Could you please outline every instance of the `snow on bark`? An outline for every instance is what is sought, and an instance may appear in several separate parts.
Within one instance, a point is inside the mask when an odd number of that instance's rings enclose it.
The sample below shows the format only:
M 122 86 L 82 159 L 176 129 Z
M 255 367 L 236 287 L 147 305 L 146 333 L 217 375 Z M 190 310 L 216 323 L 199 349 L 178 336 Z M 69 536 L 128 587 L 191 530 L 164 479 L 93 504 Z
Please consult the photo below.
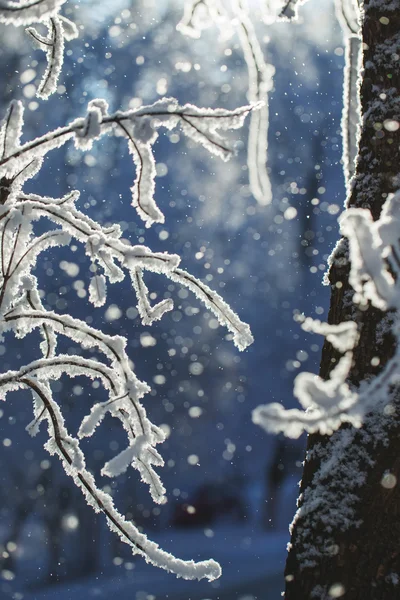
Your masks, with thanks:
M 352 577 L 351 568 L 359 560 L 358 578 L 381 594 L 380 581 L 389 581 L 384 572 L 362 574 L 365 566 L 389 563 L 398 539 L 390 542 L 387 554 L 377 552 L 371 561 L 375 541 L 348 560 L 363 538 L 362 531 L 372 531 L 367 519 L 375 517 L 371 507 L 379 496 L 380 483 L 385 488 L 385 459 L 391 454 L 382 448 L 391 448 L 395 461 L 397 396 L 400 368 L 399 335 L 399 291 L 400 255 L 399 188 L 398 167 L 391 161 L 391 144 L 397 140 L 394 134 L 399 129 L 400 109 L 397 87 L 399 74 L 397 49 L 399 44 L 398 21 L 399 1 L 369 0 L 362 3 L 363 30 L 365 35 L 364 62 L 362 133 L 356 172 L 348 189 L 347 209 L 340 218 L 341 233 L 348 238 L 340 241 L 333 255 L 329 282 L 332 288 L 331 320 L 351 319 L 333 326 L 305 319 L 303 326 L 308 330 L 325 335 L 338 351 L 345 354 L 341 359 L 325 345 L 322 372 L 327 379 L 304 373 L 296 379 L 295 394 L 305 410 L 285 411 L 280 404 L 257 408 L 253 418 L 266 429 L 297 437 L 302 431 L 330 433 L 330 438 L 315 436 L 309 438 L 299 508 L 292 524 L 292 535 L 286 573 L 288 598 L 331 598 L 329 578 L 345 583 Z M 356 597 L 358 586 L 351 581 L 352 586 L 339 593 Z M 354 20 L 346 35 L 355 38 L 357 24 Z M 340 5 L 347 16 L 353 2 L 345 2 Z M 347 156 L 347 184 L 351 176 L 352 162 Z M 360 348 L 354 347 L 357 329 L 363 344 Z M 355 425 L 334 431 L 343 421 Z M 391 513 L 388 509 L 385 524 L 390 527 Z M 348 94 L 354 110 L 355 94 Z M 351 372 L 352 353 L 357 360 Z M 347 288 L 348 271 L 349 281 L 355 292 Z M 349 120 L 345 115 L 343 125 Z

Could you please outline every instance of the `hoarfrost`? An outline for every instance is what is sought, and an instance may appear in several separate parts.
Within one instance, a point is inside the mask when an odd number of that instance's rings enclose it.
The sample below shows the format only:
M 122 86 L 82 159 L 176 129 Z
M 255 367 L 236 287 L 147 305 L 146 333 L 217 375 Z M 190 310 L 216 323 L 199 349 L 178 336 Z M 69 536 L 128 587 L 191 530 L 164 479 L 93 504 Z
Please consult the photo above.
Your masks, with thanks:
M 12 102 L 0 129 L 0 170 L 2 202 L 0 216 L 0 335 L 10 331 L 21 340 L 36 329 L 41 333 L 40 351 L 43 356 L 19 368 L 0 374 L 0 398 L 4 400 L 8 393 L 24 388 L 31 389 L 34 399 L 34 418 L 26 430 L 34 436 L 43 421 L 47 421 L 49 438 L 46 449 L 60 458 L 67 473 L 81 490 L 94 510 L 103 512 L 111 528 L 145 560 L 187 579 L 202 578 L 214 579 L 220 575 L 220 566 L 214 561 L 182 561 L 163 551 L 143 535 L 116 510 L 111 497 L 97 488 L 93 477 L 87 470 L 79 439 L 92 435 L 107 413 L 119 420 L 127 436 L 127 447 L 103 466 L 103 474 L 113 477 L 131 467 L 137 470 L 155 502 L 166 502 L 165 490 L 156 469 L 165 463 L 155 447 L 165 440 L 163 432 L 149 420 L 141 400 L 151 389 L 137 378 L 126 350 L 127 340 L 120 336 L 108 335 L 67 314 L 60 315 L 44 307 L 40 298 L 37 278 L 31 273 L 44 251 L 69 244 L 71 240 L 80 244 L 90 259 L 93 274 L 89 286 L 89 301 L 97 307 L 105 305 L 107 284 L 112 284 L 130 275 L 142 321 L 147 326 L 173 308 L 172 300 L 166 299 L 152 306 L 143 276 L 146 271 L 162 275 L 191 289 L 233 334 L 235 343 L 242 349 L 252 341 L 250 330 L 218 295 L 194 277 L 179 269 L 180 256 L 154 251 L 143 245 L 133 245 L 122 237 L 119 225 L 105 227 L 81 212 L 76 205 L 80 193 L 74 191 L 60 199 L 23 192 L 23 183 L 39 170 L 47 153 L 72 140 L 84 152 L 103 135 L 113 133 L 125 139 L 134 155 L 136 167 L 136 180 L 133 190 L 134 204 L 147 226 L 165 219 L 155 201 L 153 145 L 161 128 L 170 129 L 180 126 L 186 135 L 226 161 L 232 153 L 231 145 L 218 133 L 241 127 L 247 115 L 260 106 L 246 106 L 234 110 L 199 108 L 189 104 L 181 105 L 174 99 L 168 98 L 138 109 L 109 114 L 107 103 L 99 98 L 88 104 L 86 116 L 76 119 L 69 124 L 21 145 L 20 141 L 23 125 L 23 105 L 19 102 Z M 71 378 L 81 376 L 101 383 L 108 394 L 107 401 L 95 404 L 82 421 L 76 439 L 67 431 L 61 409 L 53 395 L 49 384 L 65 375 Z M 47 73 L 40 89 L 43 96 L 49 94 L 56 84 L 61 64 L 63 38 L 70 39 L 74 34 L 74 26 L 54 13 L 61 4 L 44 3 L 49 11 L 50 41 L 39 36 L 37 44 L 52 43 Z M 59 336 L 67 338 L 85 350 L 95 350 L 101 357 L 88 359 L 78 354 L 61 354 L 56 350 Z M 35 221 L 47 222 L 47 229 L 39 236 L 34 233 Z

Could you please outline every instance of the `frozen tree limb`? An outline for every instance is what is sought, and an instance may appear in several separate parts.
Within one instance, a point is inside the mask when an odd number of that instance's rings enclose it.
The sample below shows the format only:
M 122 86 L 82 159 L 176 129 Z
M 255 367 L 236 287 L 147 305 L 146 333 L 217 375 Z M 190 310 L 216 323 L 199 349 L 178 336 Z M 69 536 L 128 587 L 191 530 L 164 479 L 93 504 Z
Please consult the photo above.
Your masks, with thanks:
M 193 38 L 199 38 L 203 30 L 214 24 L 218 26 L 222 35 L 237 33 L 247 67 L 249 80 L 248 98 L 251 103 L 258 103 L 259 110 L 251 115 L 248 145 L 248 154 L 247 163 L 249 174 L 249 181 L 252 194 L 261 205 L 269 205 L 272 200 L 272 194 L 271 185 L 267 169 L 268 131 L 269 118 L 268 99 L 268 93 L 272 88 L 273 83 L 274 67 L 266 62 L 250 16 L 250 12 L 245 0 L 232 0 L 229 13 L 219 0 L 189 0 L 185 5 L 183 18 L 177 26 L 178 31 Z
M 280 0 L 281 5 L 279 15 L 281 19 L 288 20 L 292 21 L 298 19 L 298 10 L 300 6 L 305 4 L 309 0 Z
M 346 381 L 352 365 L 353 350 L 358 340 L 357 325 L 350 321 L 334 325 L 301 318 L 303 329 L 324 335 L 343 356 L 332 371 L 327 381 L 310 373 L 301 373 L 295 378 L 294 393 L 304 410 L 293 409 L 287 410 L 277 403 L 257 407 L 253 413 L 253 421 L 270 432 L 282 432 L 291 437 L 299 437 L 303 432 L 329 434 L 338 429 L 343 422 L 348 422 L 357 427 L 361 426 L 368 412 L 380 405 L 384 407 L 390 398 L 390 387 L 399 383 L 400 353 L 399 342 L 393 357 L 389 359 L 384 369 L 370 382 L 366 383 L 359 390 L 351 389 Z M 369 209 L 351 208 L 344 212 L 339 220 L 342 234 L 348 238 L 351 264 L 349 281 L 355 291 L 354 302 L 364 308 L 369 303 L 383 311 L 396 310 L 393 332 L 398 341 L 400 334 L 399 317 L 400 299 L 400 192 L 389 195 L 384 205 L 379 219 L 374 222 Z
M 249 172 L 249 181 L 251 190 L 256 200 L 263 205 L 269 205 L 272 200 L 272 190 L 267 168 L 268 138 L 269 115 L 268 94 L 273 85 L 274 67 L 266 62 L 252 22 L 249 15 L 249 10 L 244 0 L 234 0 L 233 7 L 237 23 L 236 28 L 248 70 L 249 83 L 248 98 L 250 102 L 262 102 L 262 108 L 251 115 L 249 132 L 247 165 Z
M 343 147 L 343 164 L 347 193 L 350 189 L 350 181 L 355 172 L 355 162 L 358 150 L 358 143 L 361 118 L 359 91 L 361 60 L 361 39 L 359 29 L 359 13 L 358 0 L 336 0 L 335 4 L 337 17 L 343 32 L 345 43 L 345 61 L 343 95 L 342 131 Z
M 232 334 L 235 344 L 242 350 L 252 342 L 251 332 L 220 296 L 194 277 L 179 268 L 178 255 L 152 251 L 144 245 L 134 245 L 121 237 L 122 232 L 119 226 L 104 227 L 80 211 L 76 205 L 80 193 L 74 191 L 58 199 L 22 192 L 23 184 L 39 170 L 47 153 L 71 140 L 83 151 L 90 149 L 93 143 L 105 134 L 122 135 L 135 157 L 136 179 L 133 191 L 133 204 L 147 226 L 164 218 L 154 199 L 154 168 L 153 145 L 161 127 L 168 129 L 180 126 L 186 136 L 202 145 L 211 153 L 227 161 L 232 153 L 231 146 L 220 133 L 241 127 L 246 116 L 259 105 L 230 110 L 201 108 L 188 104 L 180 106 L 175 99 L 168 98 L 139 109 L 109 114 L 107 104 L 100 99 L 89 102 L 86 116 L 75 120 L 68 125 L 21 145 L 20 140 L 23 124 L 23 105 L 19 102 L 12 102 L 0 129 L 0 335 L 11 333 L 21 340 L 38 328 L 42 336 L 39 350 L 43 356 L 18 369 L 0 374 L 0 399 L 5 399 L 8 393 L 28 387 L 34 393 L 34 419 L 27 429 L 31 435 L 36 434 L 42 420 L 48 421 L 49 440 L 46 445 L 48 451 L 59 456 L 66 470 L 94 509 L 104 513 L 111 528 L 137 553 L 153 564 L 188 579 L 205 578 L 212 580 L 220 576 L 220 566 L 212 560 L 197 563 L 176 559 L 151 542 L 118 512 L 109 496 L 97 488 L 93 477 L 87 470 L 79 439 L 93 435 L 107 413 L 119 420 L 127 436 L 127 447 L 103 466 L 102 474 L 113 478 L 133 466 L 147 486 L 154 502 L 162 504 L 166 501 L 165 490 L 156 468 L 165 464 L 156 446 L 165 440 L 164 432 L 149 420 L 141 400 L 151 388 L 137 378 L 126 351 L 127 340 L 120 336 L 110 336 L 67 314 L 60 315 L 44 308 L 40 298 L 37 279 L 32 273 L 42 253 L 60 246 L 68 246 L 71 240 L 81 243 L 92 264 L 93 275 L 89 285 L 89 300 L 95 307 L 105 304 L 107 284 L 123 280 L 127 272 L 130 276 L 143 323 L 149 325 L 173 308 L 172 299 L 165 299 L 152 307 L 143 277 L 145 270 L 164 276 L 191 290 Z M 61 410 L 51 392 L 50 384 L 64 375 L 71 377 L 81 376 L 100 382 L 108 394 L 107 401 L 95 403 L 80 425 L 77 438 L 72 437 L 66 430 Z M 58 336 L 66 337 L 84 351 L 95 350 L 100 358 L 87 358 L 78 354 L 62 354 L 57 351 Z M 40 236 L 35 234 L 34 223 L 40 220 L 48 223 L 49 227 Z M 56 26 L 61 26 L 62 20 L 51 16 Z
M 26 25 L 30 25 L 34 23 L 41 23 L 57 14 L 66 0 L 22 0 L 18 1 L 8 0 L 0 0 L 0 22 L 17 26 Z
M 391 194 L 385 202 L 380 217 L 377 221 L 373 221 L 371 213 L 368 209 L 358 209 L 352 208 L 345 211 L 339 219 L 342 234 L 349 238 L 351 265 L 349 280 L 356 293 L 355 301 L 362 305 L 366 305 L 369 301 L 379 310 L 400 309 L 399 279 L 392 274 L 399 274 L 399 262 L 400 250 L 399 246 L 400 232 L 400 191 L 395 194 Z
M 56 90 L 64 59 L 64 40 L 70 41 L 78 37 L 78 29 L 72 21 L 58 14 L 66 0 L 30 0 L 17 2 L 10 0 L 0 0 L 0 22 L 17 26 L 25 25 L 42 24 L 48 28 L 48 36 L 42 36 L 35 27 L 29 26 L 26 30 L 35 48 L 45 51 L 47 59 L 47 67 L 37 91 L 37 96 L 45 100 Z
M 294 387 L 294 395 L 298 399 L 304 410 L 294 409 L 287 410 L 277 403 L 257 407 L 253 412 L 253 422 L 261 426 L 268 432 L 277 433 L 284 432 L 288 437 L 297 438 L 305 431 L 312 433 L 318 431 L 322 434 L 331 434 L 345 421 L 350 422 L 357 427 L 361 427 L 362 421 L 358 412 L 352 410 L 358 402 L 358 395 L 352 392 L 345 381 L 352 365 L 352 352 L 348 351 L 340 360 L 327 381 L 311 373 L 303 372 L 296 377 Z M 326 323 L 324 327 L 330 327 Z
M 339 352 L 344 353 L 354 348 L 358 340 L 358 333 L 356 324 L 351 321 L 343 322 L 336 325 L 329 325 L 320 321 L 309 318 L 297 319 L 301 322 L 302 329 L 305 331 L 320 334 L 325 336 L 328 342 L 330 342 Z

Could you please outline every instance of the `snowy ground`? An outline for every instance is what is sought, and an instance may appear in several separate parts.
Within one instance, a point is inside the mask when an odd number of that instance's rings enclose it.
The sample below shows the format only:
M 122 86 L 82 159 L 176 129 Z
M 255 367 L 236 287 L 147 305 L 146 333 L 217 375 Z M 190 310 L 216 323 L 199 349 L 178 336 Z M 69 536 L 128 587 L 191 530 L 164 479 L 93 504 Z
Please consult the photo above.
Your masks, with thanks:
M 52 586 L 31 591 L 10 590 L 6 597 L 15 600 L 72 600 L 109 599 L 115 596 L 117 600 L 267 600 L 279 600 L 283 585 L 283 571 L 288 533 L 275 533 L 255 532 L 246 527 L 222 527 L 214 528 L 213 537 L 207 537 L 202 529 L 185 531 L 173 531 L 170 535 L 164 534 L 156 540 L 163 548 L 173 550 L 179 557 L 201 559 L 212 557 L 221 563 L 223 570 L 222 578 L 212 583 L 178 580 L 173 576 L 145 564 L 142 560 L 136 559 L 130 564 L 130 569 L 122 568 L 112 575 L 103 575 L 76 583 Z

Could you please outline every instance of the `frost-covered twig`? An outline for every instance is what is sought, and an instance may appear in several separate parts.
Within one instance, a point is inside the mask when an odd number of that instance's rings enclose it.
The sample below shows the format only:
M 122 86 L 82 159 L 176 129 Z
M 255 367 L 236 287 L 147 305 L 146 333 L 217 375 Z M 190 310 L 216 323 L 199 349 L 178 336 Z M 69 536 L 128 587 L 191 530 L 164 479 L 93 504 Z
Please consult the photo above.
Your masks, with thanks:
M 152 147 L 161 126 L 170 129 L 179 125 L 189 138 L 202 144 L 212 153 L 226 160 L 231 154 L 230 146 L 217 132 L 239 128 L 253 107 L 247 106 L 231 111 L 220 109 L 200 109 L 191 105 L 179 106 L 175 99 L 166 99 L 152 105 L 131 111 L 108 114 L 106 102 L 99 100 L 90 101 L 86 117 L 22 145 L 23 109 L 21 102 L 12 102 L 0 130 L 0 335 L 12 332 L 20 340 L 38 328 L 43 338 L 40 347 L 42 356 L 17 370 L 0 374 L 0 398 L 5 399 L 7 393 L 26 387 L 35 393 L 35 417 L 27 430 L 34 435 L 44 419 L 48 421 L 49 441 L 46 446 L 50 453 L 59 455 L 66 469 L 94 509 L 104 513 L 111 528 L 138 553 L 151 563 L 189 579 L 205 577 L 211 580 L 219 576 L 221 567 L 211 560 L 198 563 L 176 559 L 151 542 L 116 510 L 109 496 L 97 488 L 93 477 L 87 470 L 78 439 L 92 435 L 107 413 L 120 421 L 127 436 L 127 447 L 103 466 L 101 473 L 112 478 L 119 475 L 131 466 L 139 471 L 142 481 L 147 484 L 153 500 L 158 503 L 166 502 L 165 489 L 155 468 L 164 464 L 156 446 L 165 440 L 164 432 L 149 420 L 141 400 L 151 388 L 137 378 L 126 351 L 126 338 L 108 335 L 67 314 L 60 315 L 43 307 L 38 289 L 38 281 L 32 273 L 42 252 L 75 241 L 81 243 L 92 264 L 93 275 L 89 285 L 89 301 L 95 306 L 102 306 L 106 300 L 107 284 L 123 280 L 129 273 L 137 298 L 138 310 L 144 324 L 148 325 L 173 307 L 172 299 L 165 299 L 152 307 L 144 279 L 146 271 L 160 274 L 192 291 L 231 333 L 237 346 L 242 349 L 252 342 L 251 329 L 239 319 L 222 298 L 199 280 L 179 268 L 178 255 L 152 251 L 144 245 L 133 245 L 122 237 L 120 226 L 104 227 L 80 211 L 77 205 L 79 193 L 74 191 L 59 199 L 22 192 L 23 183 L 39 170 L 47 153 L 73 139 L 78 148 L 86 151 L 101 135 L 112 133 L 126 138 L 135 160 L 136 170 L 133 204 L 147 225 L 164 219 L 154 200 L 154 162 Z M 108 400 L 95 403 L 80 425 L 77 438 L 72 438 L 65 428 L 61 410 L 52 394 L 50 384 L 64 375 L 71 377 L 82 376 L 100 381 L 108 394 Z M 86 351 L 96 351 L 99 358 L 87 358 L 79 354 L 61 354 L 56 350 L 59 336 L 65 336 Z M 35 234 L 34 223 L 40 220 L 49 222 L 50 228 L 40 235 Z
M 122 541 L 130 546 L 133 553 L 143 556 L 147 562 L 176 574 L 186 579 L 199 579 L 206 578 L 211 581 L 219 577 L 221 573 L 220 565 L 211 559 L 198 562 L 181 560 L 160 549 L 158 545 L 151 541 L 134 526 L 132 522 L 126 520 L 115 508 L 112 497 L 97 487 L 94 477 L 86 468 L 84 455 L 80 447 L 78 439 L 72 437 L 66 429 L 63 417 L 60 408 L 53 398 L 49 384 L 45 381 L 40 381 L 30 376 L 22 375 L 16 377 L 16 384 L 31 389 L 34 397 L 36 420 L 47 420 L 48 426 L 49 439 L 45 447 L 51 455 L 57 454 L 63 464 L 65 470 L 84 495 L 89 505 L 97 512 L 102 512 L 106 517 L 110 528 L 117 533 Z
M 268 141 L 269 114 L 268 95 L 272 88 L 273 84 L 274 67 L 266 61 L 246 4 L 246 0 L 233 0 L 233 8 L 235 16 L 236 28 L 243 52 L 247 67 L 249 80 L 248 98 L 250 102 L 262 102 L 262 108 L 251 115 L 249 131 L 247 167 L 248 165 L 250 188 L 256 200 L 263 205 L 269 205 L 272 200 L 272 192 L 270 180 L 267 169 Z
M 288 437 L 297 438 L 305 431 L 312 433 L 318 431 L 323 434 L 330 434 L 335 430 L 345 421 L 351 422 L 357 426 L 361 425 L 360 415 L 353 410 L 358 401 L 358 395 L 351 391 L 346 381 L 352 362 L 353 355 L 352 350 L 358 338 L 356 323 L 348 322 L 333 326 L 306 318 L 303 324 L 305 330 L 326 335 L 331 343 L 340 351 L 345 352 L 327 381 L 311 373 L 303 372 L 296 377 L 294 387 L 294 395 L 298 399 L 304 410 L 294 409 L 287 410 L 277 403 L 257 407 L 253 412 L 253 422 L 262 426 L 265 430 L 275 433 L 284 432 Z
M 67 126 L 57 129 L 21 146 L 19 144 L 22 122 L 22 103 L 12 103 L 0 133 L 0 148 L 4 148 L 0 155 L 0 179 L 4 177 L 11 180 L 19 174 L 21 186 L 24 179 L 21 175 L 34 160 L 42 159 L 50 150 L 60 147 L 72 138 L 78 149 L 89 150 L 94 142 L 106 133 L 121 135 L 127 139 L 130 150 L 133 154 L 136 168 L 136 179 L 132 189 L 134 205 L 147 227 L 156 222 L 164 222 L 164 216 L 157 206 L 153 197 L 154 189 L 155 168 L 152 147 L 158 136 L 158 129 L 163 127 L 169 130 L 179 126 L 187 137 L 204 146 L 209 152 L 223 160 L 228 160 L 234 151 L 231 146 L 218 132 L 240 128 L 249 112 L 261 109 L 260 103 L 242 107 L 234 110 L 199 108 L 189 104 L 180 106 L 175 98 L 166 98 L 151 105 L 127 111 L 108 114 L 107 102 L 100 100 L 89 101 L 87 117 L 77 119 Z
M 361 118 L 359 92 L 359 80 L 361 64 L 361 40 L 359 30 L 359 0 L 335 0 L 336 15 L 342 28 L 345 44 L 345 65 L 344 72 L 342 126 L 343 154 L 343 165 L 347 190 L 349 192 L 349 185 L 355 171 L 355 164 L 358 148 L 359 127 Z M 298 16 L 298 10 L 300 6 L 305 4 L 308 0 L 285 0 L 280 13 L 282 19 L 295 20 Z
M 144 325 L 150 325 L 155 321 L 159 320 L 167 312 L 171 311 L 173 307 L 173 303 L 171 299 L 166 299 L 151 307 L 148 295 L 148 289 L 144 281 L 142 269 L 138 268 L 131 270 L 131 275 L 132 283 L 136 293 L 138 301 L 138 311 Z
M 281 6 L 279 14 L 279 18 L 286 20 L 294 20 L 298 18 L 298 11 L 300 6 L 305 4 L 309 0 L 281 0 Z
M 30 25 L 34 23 L 40 23 L 56 15 L 66 0 L 21 0 L 17 1 L 13 0 L 0 0 L 0 22 L 16 26 L 25 25 Z
M 202 30 L 207 28 L 214 23 L 226 25 L 226 20 L 227 14 L 221 0 L 190 0 L 185 2 L 184 7 L 184 13 L 181 20 L 177 25 L 177 30 L 183 34 L 196 39 L 200 38 Z
M 43 36 L 32 26 L 26 29 L 34 46 L 46 52 L 47 62 L 47 67 L 37 91 L 37 96 L 46 100 L 50 95 L 56 91 L 59 77 L 64 59 L 64 40 L 70 41 L 78 37 L 78 29 L 72 21 L 58 14 L 66 0 L 32 0 L 16 2 L 12 0 L 0 0 L 0 22 L 17 26 L 25 25 L 42 24 L 48 28 L 48 36 Z
M 249 82 L 248 95 L 249 102 L 263 102 L 262 109 L 251 114 L 248 147 L 248 166 L 250 187 L 253 195 L 260 204 L 267 205 L 272 201 L 272 190 L 267 168 L 269 112 L 268 107 L 268 94 L 273 84 L 274 67 L 266 62 L 260 42 L 256 32 L 251 12 L 246 0 L 232 0 L 228 8 L 219 0 L 187 0 L 182 18 L 176 29 L 193 38 L 199 38 L 204 29 L 216 23 L 222 35 L 227 36 L 227 31 L 237 33 L 247 66 Z M 343 135 L 343 160 L 347 188 L 354 173 L 358 141 L 358 132 L 360 121 L 360 109 L 358 85 L 360 68 L 361 48 L 359 32 L 359 11 L 358 0 L 335 0 L 337 16 L 342 27 L 345 39 L 344 104 L 342 121 Z M 308 0 L 276 0 L 271 8 L 269 4 L 265 7 L 265 20 L 297 20 L 299 8 Z
M 198 280 L 190 274 L 176 267 L 170 274 L 170 278 L 174 281 L 190 289 L 216 316 L 220 324 L 226 326 L 233 335 L 233 340 L 236 346 L 242 351 L 246 348 L 254 341 L 249 326 L 241 321 L 220 296 L 206 285 Z
M 325 335 L 338 351 L 344 353 L 327 381 L 310 373 L 301 373 L 295 379 L 294 393 L 305 411 L 296 409 L 286 410 L 279 404 L 260 406 L 253 412 L 253 421 L 271 432 L 283 432 L 290 437 L 298 437 L 305 431 L 312 433 L 318 431 L 323 434 L 330 434 L 346 421 L 360 428 L 368 411 L 388 402 L 390 387 L 398 383 L 400 378 L 400 346 L 398 342 L 395 353 L 376 377 L 358 390 L 350 388 L 346 381 L 352 364 L 353 350 L 358 339 L 357 326 L 352 322 L 344 322 L 337 325 L 329 325 L 306 318 L 301 326 L 306 330 Z M 350 208 L 339 219 L 342 234 L 348 238 L 351 264 L 349 281 L 355 292 L 352 300 L 363 308 L 370 304 L 383 311 L 396 310 L 393 332 L 399 342 L 400 336 L 399 310 L 400 305 L 400 192 L 389 196 L 384 205 L 379 219 L 374 222 L 368 209 Z
M 48 29 L 49 37 L 44 37 L 39 34 L 35 28 L 31 27 L 26 30 L 30 37 L 34 46 L 46 52 L 47 62 L 47 67 L 37 91 L 37 96 L 43 99 L 47 99 L 50 95 L 56 91 L 59 77 L 61 71 L 64 58 L 64 40 L 70 40 L 75 39 L 78 35 L 78 31 L 75 25 L 69 20 L 58 16 L 53 16 L 49 21 L 44 23 Z
M 272 78 L 275 71 L 273 66 L 266 62 L 250 16 L 250 12 L 245 0 L 232 0 L 229 13 L 219 0 L 189 0 L 185 5 L 184 16 L 176 28 L 184 34 L 194 38 L 200 37 L 202 30 L 214 24 L 218 26 L 223 35 L 227 37 L 227 32 L 237 33 L 247 66 L 249 81 L 248 98 L 251 103 L 260 103 L 260 110 L 252 113 L 251 118 L 248 145 L 248 159 L 249 181 L 252 194 L 260 204 L 267 205 L 272 201 L 272 191 L 267 168 L 268 128 L 269 120 L 268 93 L 272 88 Z
M 336 13 L 342 29 L 345 41 L 345 63 L 344 76 L 342 125 L 343 153 L 343 163 L 347 193 L 350 189 L 350 181 L 355 171 L 355 161 L 357 156 L 359 131 L 361 120 L 359 88 L 361 61 L 361 39 L 359 31 L 359 13 L 358 0 L 335 0 Z

